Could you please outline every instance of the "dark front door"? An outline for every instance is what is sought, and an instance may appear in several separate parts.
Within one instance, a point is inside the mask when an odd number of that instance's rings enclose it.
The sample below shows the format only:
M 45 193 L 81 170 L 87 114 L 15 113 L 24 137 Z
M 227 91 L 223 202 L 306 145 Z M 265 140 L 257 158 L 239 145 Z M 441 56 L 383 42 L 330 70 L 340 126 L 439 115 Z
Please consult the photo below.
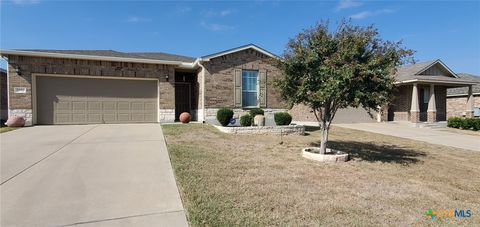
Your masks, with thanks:
M 420 121 L 427 121 L 427 115 L 428 105 L 430 94 L 430 90 L 427 88 L 421 88 L 419 93 L 419 99 L 420 117 Z
M 190 83 L 175 83 L 175 120 L 178 121 L 180 114 L 184 112 L 187 112 L 191 114 L 191 102 L 190 104 L 191 98 L 191 87 Z

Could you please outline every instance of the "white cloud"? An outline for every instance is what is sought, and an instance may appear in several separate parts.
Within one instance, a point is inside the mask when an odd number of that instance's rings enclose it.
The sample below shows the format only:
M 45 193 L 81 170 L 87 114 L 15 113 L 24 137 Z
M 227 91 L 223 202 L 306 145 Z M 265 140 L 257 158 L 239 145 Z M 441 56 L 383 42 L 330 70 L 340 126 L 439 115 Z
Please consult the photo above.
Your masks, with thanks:
M 151 20 L 152 19 L 146 18 L 135 16 L 131 16 L 129 17 L 128 17 L 126 21 L 132 23 L 146 22 L 150 22 Z
M 204 13 L 205 18 L 206 17 L 218 17 L 216 16 L 222 17 L 230 15 L 233 12 L 230 10 L 228 10 L 214 11 L 211 10 Z
M 227 25 L 220 24 L 214 23 L 208 23 L 204 21 L 203 21 L 199 24 L 203 27 L 211 31 L 221 31 L 230 30 L 234 29 L 234 27 Z
M 349 0 L 340 0 L 340 1 L 337 6 L 336 9 L 338 11 L 345 9 L 351 8 L 358 7 L 362 5 L 363 5 L 363 3 L 355 1 Z
M 17 5 L 31 5 L 40 3 L 40 0 L 12 0 L 12 4 L 13 3 Z
M 180 14 L 184 14 L 188 13 L 192 11 L 192 8 L 187 6 L 177 6 L 176 12 Z
M 381 14 L 385 14 L 392 13 L 395 11 L 388 9 L 380 9 L 382 10 L 370 11 L 364 11 L 351 15 L 350 18 L 355 19 L 362 19 L 373 16 Z

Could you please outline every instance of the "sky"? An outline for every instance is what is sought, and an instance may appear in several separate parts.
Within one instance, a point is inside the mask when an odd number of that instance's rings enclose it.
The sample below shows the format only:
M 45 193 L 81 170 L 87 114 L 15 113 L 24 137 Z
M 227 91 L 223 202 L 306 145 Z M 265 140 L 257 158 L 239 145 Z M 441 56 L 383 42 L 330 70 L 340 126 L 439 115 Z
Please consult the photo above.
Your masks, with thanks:
M 304 29 L 311 27 L 321 20 L 330 20 L 333 29 L 338 21 L 344 18 L 351 18 L 354 24 L 364 26 L 372 24 L 379 30 L 382 39 L 394 41 L 403 40 L 405 47 L 416 51 L 415 59 L 419 61 L 440 59 L 455 72 L 463 72 L 480 75 L 480 0 L 470 1 L 354 1 L 350 0 L 330 1 L 156 1 L 138 1 L 112 0 L 108 1 L 0 0 L 0 49 L 110 49 L 120 51 L 157 51 L 197 57 L 252 43 L 278 55 L 282 54 L 288 41 Z

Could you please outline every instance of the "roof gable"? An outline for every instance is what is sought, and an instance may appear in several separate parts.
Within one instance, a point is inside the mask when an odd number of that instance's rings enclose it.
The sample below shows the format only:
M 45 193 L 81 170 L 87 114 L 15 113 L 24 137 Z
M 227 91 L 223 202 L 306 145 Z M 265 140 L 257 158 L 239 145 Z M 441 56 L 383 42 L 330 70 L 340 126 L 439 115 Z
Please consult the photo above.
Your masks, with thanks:
M 426 66 L 416 73 L 414 74 L 416 75 L 435 76 L 445 76 L 449 77 L 458 78 L 458 76 L 452 71 L 440 60 L 435 60 L 437 61 L 434 61 L 430 64 Z
M 216 58 L 222 56 L 238 52 L 249 49 L 252 49 L 268 56 L 274 58 L 279 58 L 278 56 L 257 46 L 253 44 L 248 44 L 243 46 L 219 52 L 201 57 L 201 60 L 206 61 L 210 61 L 210 59 Z

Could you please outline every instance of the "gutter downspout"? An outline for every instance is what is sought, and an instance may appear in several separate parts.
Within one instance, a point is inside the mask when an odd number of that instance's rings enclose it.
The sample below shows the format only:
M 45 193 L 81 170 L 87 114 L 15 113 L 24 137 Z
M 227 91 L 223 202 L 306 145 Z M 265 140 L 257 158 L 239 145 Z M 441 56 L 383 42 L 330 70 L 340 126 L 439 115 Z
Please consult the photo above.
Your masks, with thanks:
M 203 59 L 199 58 L 194 62 L 193 67 L 193 68 L 197 66 L 198 65 L 201 69 L 201 92 L 202 90 L 201 95 L 202 106 L 201 104 L 202 110 L 202 118 L 204 119 L 198 119 L 202 121 L 202 123 L 205 123 L 206 118 L 205 99 L 205 70 L 206 70 L 204 65 L 201 64 L 202 60 Z
M 198 63 L 201 68 L 202 80 L 202 107 L 203 117 L 202 122 L 205 123 L 206 119 L 205 99 L 205 70 L 206 70 L 204 66 L 200 62 Z

